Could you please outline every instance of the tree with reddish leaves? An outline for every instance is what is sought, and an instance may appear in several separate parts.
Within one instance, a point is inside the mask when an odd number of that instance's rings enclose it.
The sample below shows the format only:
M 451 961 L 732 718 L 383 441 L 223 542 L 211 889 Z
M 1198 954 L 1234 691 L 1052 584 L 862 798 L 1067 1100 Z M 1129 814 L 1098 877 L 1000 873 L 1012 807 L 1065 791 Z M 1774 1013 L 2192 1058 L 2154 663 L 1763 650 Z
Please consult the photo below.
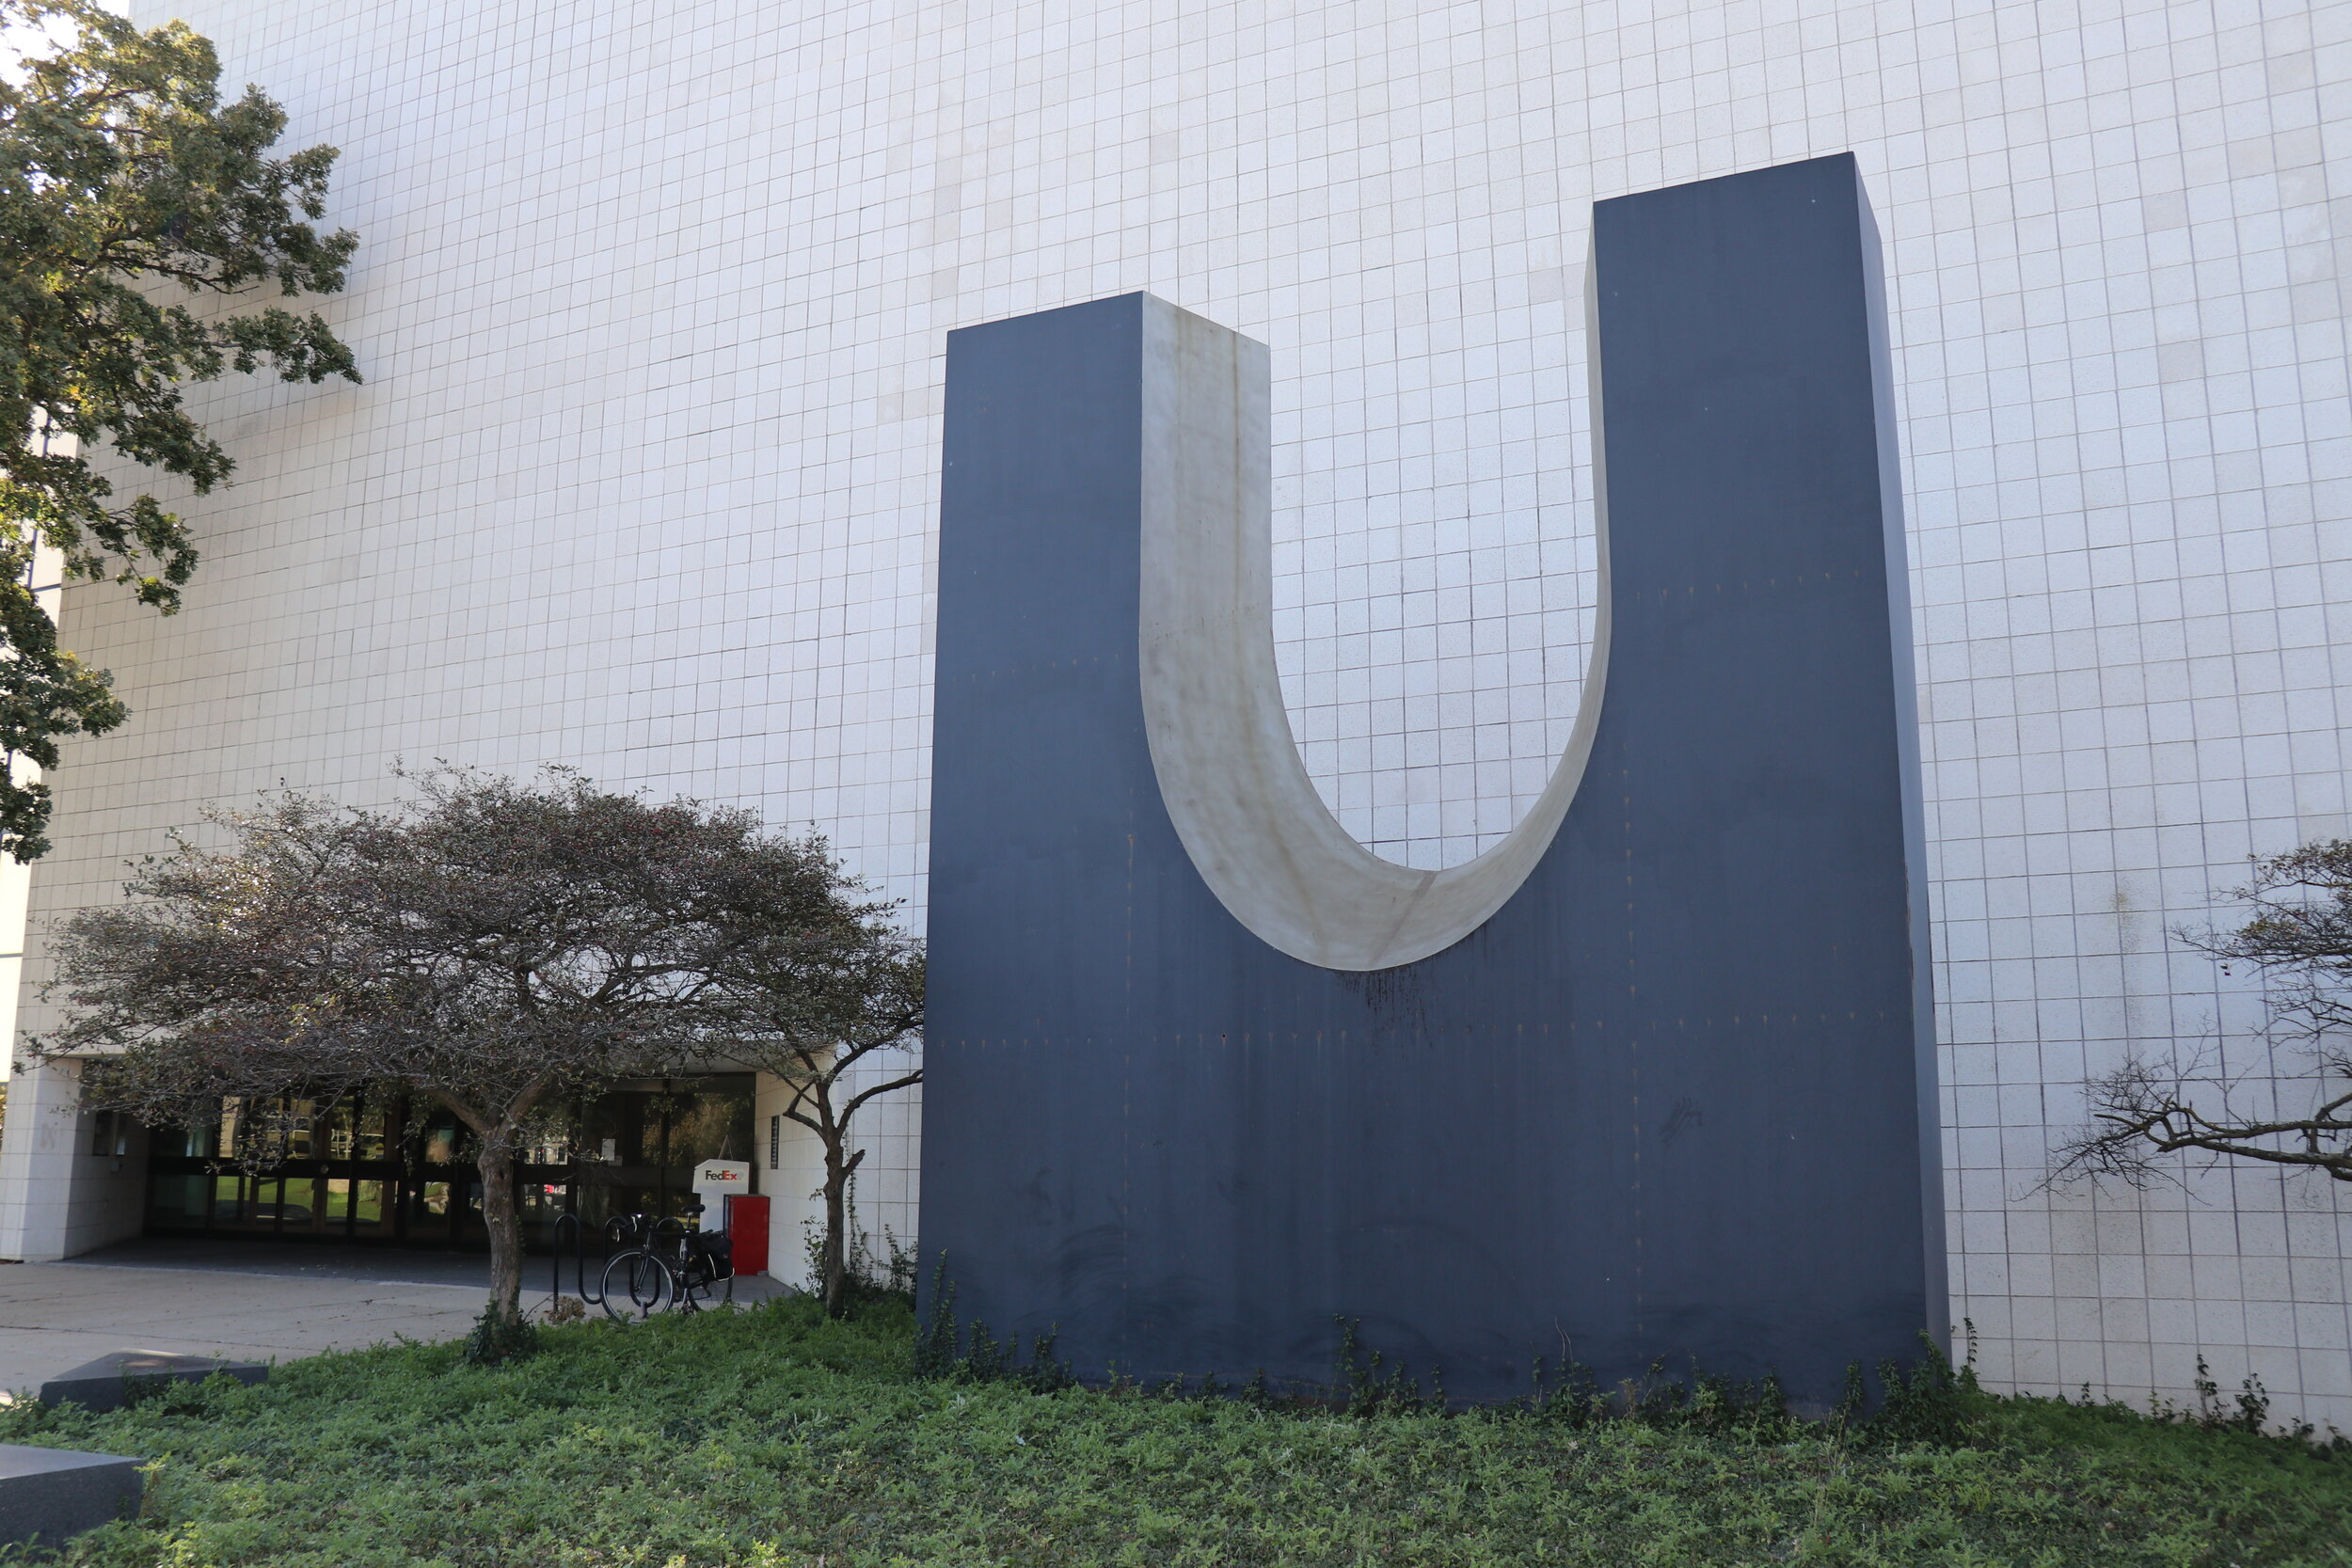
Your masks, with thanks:
M 369 810 L 287 791 L 249 812 L 213 812 L 214 844 L 185 843 L 133 870 L 127 904 L 83 911 L 64 926 L 49 993 L 66 1005 L 66 1022 L 35 1044 L 40 1057 L 81 1057 L 91 1103 L 155 1123 L 202 1124 L 232 1098 L 252 1112 L 274 1100 L 395 1090 L 446 1107 L 469 1131 L 491 1250 L 492 1295 L 482 1336 L 491 1360 L 531 1342 L 520 1310 L 522 1247 L 515 1165 L 532 1134 L 580 1101 L 623 1080 L 687 1070 L 711 1059 L 713 1030 L 730 1020 L 719 976 L 756 934 L 746 911 L 816 927 L 836 917 L 841 876 L 821 841 L 767 834 L 752 812 L 600 790 L 577 772 L 552 768 L 530 782 L 447 767 L 412 778 L 412 800 Z
M 859 901 L 864 889 L 834 868 L 830 879 L 837 896 L 818 910 L 782 887 L 734 913 L 714 950 L 713 977 L 728 1022 L 715 1032 L 715 1050 L 732 1061 L 776 1077 L 789 1096 L 781 1115 L 817 1136 L 824 1164 L 819 1194 L 824 1211 L 811 1285 L 831 1316 L 845 1313 L 860 1281 L 851 1276 L 849 1193 L 866 1150 L 851 1144 L 852 1120 L 871 1101 L 921 1083 L 917 1043 L 923 1018 L 925 968 L 921 945 L 890 924 L 888 904 Z

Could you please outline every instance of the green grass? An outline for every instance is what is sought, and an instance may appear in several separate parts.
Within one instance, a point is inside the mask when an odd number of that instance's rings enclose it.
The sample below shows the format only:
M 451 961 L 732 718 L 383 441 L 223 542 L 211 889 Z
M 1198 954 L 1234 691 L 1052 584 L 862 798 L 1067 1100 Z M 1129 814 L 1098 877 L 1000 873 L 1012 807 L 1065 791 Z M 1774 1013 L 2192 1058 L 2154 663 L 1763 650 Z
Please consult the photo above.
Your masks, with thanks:
M 2114 1408 L 1973 1397 L 1973 1436 L 1961 1447 L 1873 1447 L 1814 1433 L 1780 1443 L 1617 1422 L 1580 1429 L 1518 1415 L 1347 1417 L 1260 1410 L 1239 1403 L 925 1381 L 908 1370 L 914 1323 L 895 1306 L 837 1324 L 792 1303 L 628 1329 L 603 1323 L 548 1332 L 545 1354 L 498 1370 L 461 1366 L 455 1346 L 402 1346 L 293 1363 L 253 1390 L 216 1381 L 107 1417 L 28 1406 L 0 1411 L 0 1438 L 155 1458 L 146 1513 L 80 1539 L 63 1560 L 87 1565 L 627 1565 L 1196 1564 L 2352 1564 L 2352 1458 L 2324 1458 L 2280 1439 L 2159 1423 Z

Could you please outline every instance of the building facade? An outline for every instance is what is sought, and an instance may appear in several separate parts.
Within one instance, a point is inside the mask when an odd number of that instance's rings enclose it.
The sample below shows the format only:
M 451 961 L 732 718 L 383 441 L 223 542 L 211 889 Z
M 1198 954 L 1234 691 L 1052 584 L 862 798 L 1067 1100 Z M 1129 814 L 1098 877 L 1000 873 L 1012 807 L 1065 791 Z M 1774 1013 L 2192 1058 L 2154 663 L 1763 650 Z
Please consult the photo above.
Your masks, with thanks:
M 756 805 L 778 824 L 815 824 L 918 925 L 923 912 L 942 350 L 948 328 L 1142 289 L 1269 344 L 1273 364 L 1276 634 L 1294 731 L 1319 789 L 1359 841 L 1407 865 L 1455 864 L 1499 838 L 1537 796 L 1577 715 L 1595 587 L 1581 272 L 1593 200 L 1815 155 L 1854 153 L 1884 237 L 1922 716 L 1952 1303 L 1992 1386 L 2191 1400 L 2199 1356 L 2225 1386 L 2258 1374 L 2284 1414 L 2352 1427 L 2352 1203 L 2323 1179 L 2219 1166 L 2148 1191 L 2042 1187 L 2048 1148 L 2080 1117 L 2080 1083 L 2132 1053 L 2201 1053 L 2253 1093 L 2304 1094 L 2305 1065 L 2261 1037 L 2262 1000 L 2173 934 L 2230 919 L 2248 855 L 2346 832 L 2344 690 L 2352 626 L 2352 439 L 2344 326 L 2352 243 L 2352 7 L 2098 0 L 2078 4 L 1046 4 L 876 0 L 823 6 L 190 0 L 136 15 L 183 15 L 293 112 L 292 142 L 340 146 L 334 218 L 362 236 L 350 292 L 326 305 L 369 379 L 357 388 L 220 385 L 197 402 L 241 459 L 237 484 L 189 505 L 206 562 L 183 614 L 158 622 L 100 590 L 66 594 L 68 644 L 116 671 L 135 720 L 67 753 L 55 849 L 34 878 L 30 980 L 44 922 L 119 894 L 120 868 L 201 808 L 284 784 L 382 800 L 396 760 L 580 767 L 602 782 Z M 99 1159 L 55 1075 L 17 1075 L 0 1164 L 0 1251 L 54 1255 L 137 1226 L 138 1149 Z M 866 1222 L 913 1236 L 918 1099 L 877 1116 L 859 1199 Z

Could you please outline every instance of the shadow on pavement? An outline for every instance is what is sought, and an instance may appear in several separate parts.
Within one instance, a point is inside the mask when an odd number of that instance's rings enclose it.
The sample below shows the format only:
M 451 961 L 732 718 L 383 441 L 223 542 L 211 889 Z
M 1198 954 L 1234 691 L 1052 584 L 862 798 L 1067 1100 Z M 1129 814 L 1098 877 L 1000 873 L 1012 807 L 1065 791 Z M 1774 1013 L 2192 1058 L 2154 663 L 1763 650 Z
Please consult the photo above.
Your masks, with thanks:
M 64 1264 L 197 1271 L 387 1283 L 463 1286 L 489 1289 L 489 1266 L 486 1255 L 436 1250 L 339 1244 L 159 1237 L 143 1237 L 108 1245 L 67 1259 Z M 736 1280 L 735 1300 L 748 1304 L 794 1292 L 767 1275 L 742 1275 Z M 548 1293 L 550 1260 L 542 1254 L 527 1259 L 523 1280 L 525 1304 Z M 572 1293 L 573 1268 L 567 1258 L 563 1272 L 565 1293 Z

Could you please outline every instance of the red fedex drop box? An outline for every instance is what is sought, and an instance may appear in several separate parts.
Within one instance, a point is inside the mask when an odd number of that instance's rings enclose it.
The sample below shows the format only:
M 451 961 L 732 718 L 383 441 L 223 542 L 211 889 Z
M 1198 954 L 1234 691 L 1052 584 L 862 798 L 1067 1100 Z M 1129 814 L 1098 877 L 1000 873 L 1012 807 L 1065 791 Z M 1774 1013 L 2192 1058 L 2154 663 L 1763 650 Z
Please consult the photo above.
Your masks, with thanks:
M 733 1268 L 739 1275 L 765 1273 L 769 1265 L 770 1198 L 766 1196 L 729 1194 L 724 1196 L 724 1228 L 730 1239 Z

